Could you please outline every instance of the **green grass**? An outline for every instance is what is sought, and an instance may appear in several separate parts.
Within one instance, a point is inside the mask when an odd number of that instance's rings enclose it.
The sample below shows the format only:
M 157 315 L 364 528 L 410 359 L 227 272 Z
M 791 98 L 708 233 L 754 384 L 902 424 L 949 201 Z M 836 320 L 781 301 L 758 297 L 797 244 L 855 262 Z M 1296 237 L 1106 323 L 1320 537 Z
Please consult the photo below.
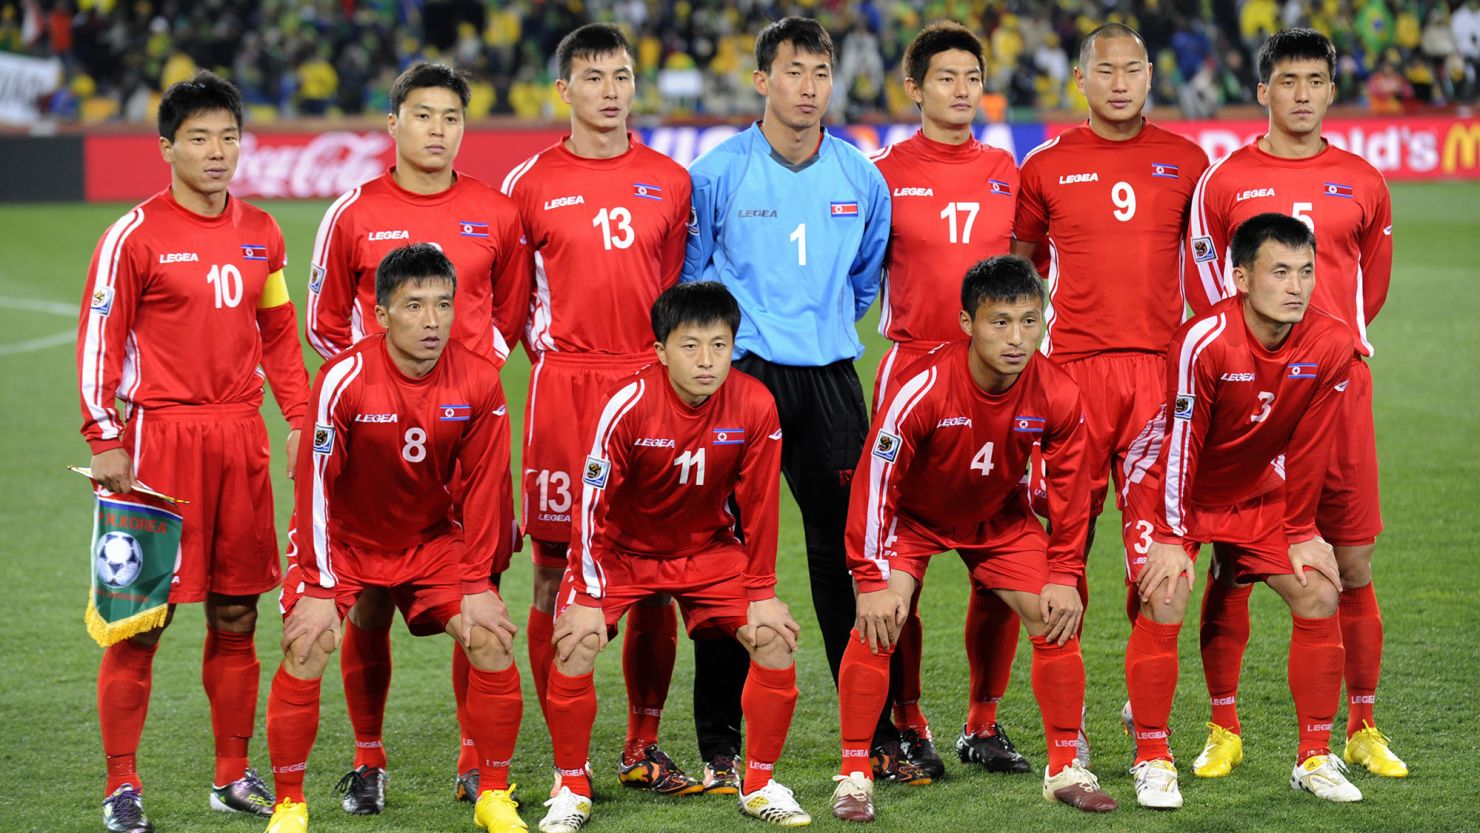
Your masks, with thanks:
M 1085 639 L 1090 729 L 1102 783 L 1128 807 L 1106 817 L 1087 818 L 1040 801 L 1037 777 L 988 776 L 951 764 L 946 782 L 926 788 L 880 787 L 882 830 L 960 831 L 1007 825 L 1017 830 L 1343 830 L 1360 831 L 1473 829 L 1464 767 L 1477 758 L 1474 688 L 1480 674 L 1474 549 L 1480 500 L 1480 295 L 1475 264 L 1480 263 L 1480 185 L 1395 185 L 1397 260 L 1391 300 L 1373 330 L 1378 432 L 1387 525 L 1375 567 L 1388 638 L 1379 717 L 1415 773 L 1404 782 L 1353 774 L 1367 800 L 1358 806 L 1328 806 L 1287 789 L 1296 730 L 1284 673 L 1289 620 L 1273 592 L 1257 591 L 1242 695 L 1247 761 L 1231 778 L 1206 783 L 1185 775 L 1186 809 L 1173 815 L 1136 809 L 1127 766 L 1130 745 L 1119 729 L 1126 624 L 1120 611 L 1122 563 L 1114 511 L 1103 520 L 1089 569 L 1094 597 Z M 76 316 L 14 306 L 13 299 L 49 301 L 75 311 L 91 251 L 103 229 L 127 206 L 0 206 L 0 377 L 3 381 L 4 541 L 0 577 L 12 600 L 0 622 L 0 816 L 7 831 L 96 831 L 103 770 L 93 696 L 99 652 L 80 622 L 88 574 L 89 500 L 84 482 L 61 467 L 84 462 L 71 347 L 59 346 L 5 356 L 3 346 L 73 330 Z M 352 743 L 336 672 L 326 681 L 322 724 L 307 783 L 316 831 L 472 830 L 467 806 L 449 801 L 456 739 L 445 638 L 414 640 L 398 628 L 386 736 L 392 763 L 388 811 L 378 819 L 347 818 L 330 790 L 350 761 Z M 210 814 L 205 799 L 212 766 L 209 715 L 199 680 L 202 619 L 194 608 L 182 610 L 157 656 L 151 713 L 140 752 L 150 814 L 162 831 L 263 829 L 257 820 Z M 836 700 L 810 610 L 800 524 L 790 499 L 783 501 L 779 588 L 805 628 L 799 662 L 800 705 L 779 772 L 824 829 L 841 830 L 826 812 L 837 751 Z M 619 790 L 612 771 L 625 724 L 618 649 L 604 655 L 597 676 L 601 705 L 592 751 L 600 793 L 594 830 L 685 830 L 742 823 L 730 802 L 717 799 L 658 799 Z M 958 560 L 945 556 L 933 567 L 925 594 L 925 707 L 947 748 L 963 715 L 967 681 L 960 635 L 966 590 Z M 1173 721 L 1173 751 L 1188 763 L 1201 746 L 1206 709 L 1192 612 L 1182 642 L 1182 674 Z M 549 778 L 550 744 L 526 678 L 526 713 L 514 770 L 532 825 Z M 1041 767 L 1045 751 L 1023 648 L 1000 716 L 1022 750 Z M 697 767 L 691 716 L 692 657 L 682 645 L 665 727 L 665 745 L 684 766 Z M 324 203 L 267 203 L 289 239 L 292 287 L 301 304 L 311 240 Z M 271 598 L 265 598 L 258 643 L 263 662 L 262 700 L 276 664 L 280 624 Z M 518 556 L 504 583 L 506 600 L 521 626 L 529 597 L 529 561 Z M 505 376 L 514 413 L 521 415 L 527 364 L 520 355 Z M 883 347 L 868 321 L 868 353 L 859 366 L 866 390 Z M 279 480 L 279 529 L 287 526 L 286 482 Z M 258 768 L 268 769 L 261 729 L 253 749 Z M 284 426 L 274 417 L 269 422 L 280 449 Z

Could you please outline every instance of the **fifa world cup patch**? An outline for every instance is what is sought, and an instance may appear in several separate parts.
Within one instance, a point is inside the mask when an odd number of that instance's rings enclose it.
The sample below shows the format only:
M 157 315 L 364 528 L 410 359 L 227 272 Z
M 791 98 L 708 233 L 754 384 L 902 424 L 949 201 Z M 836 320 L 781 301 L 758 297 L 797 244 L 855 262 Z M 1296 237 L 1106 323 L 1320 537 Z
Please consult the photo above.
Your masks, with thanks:
M 309 285 L 309 290 L 315 293 L 320 292 L 326 273 L 326 269 L 322 266 L 313 263 L 310 270 L 311 274 Z
M 585 463 L 582 481 L 587 485 L 600 489 L 605 489 L 611 468 L 610 462 L 593 456 L 588 456 Z
M 1174 417 L 1178 419 L 1190 420 L 1193 414 L 1195 405 L 1195 396 L 1188 394 L 1178 394 L 1175 400 L 1174 407 Z
M 1192 249 L 1195 262 L 1208 262 L 1216 259 L 1216 252 L 1210 237 L 1204 236 L 1192 239 Z
M 318 454 L 331 454 L 333 450 L 335 433 L 333 426 L 324 424 L 316 423 L 314 427 L 313 442 L 313 451 Z
M 106 316 L 111 312 L 111 307 L 114 297 L 114 290 L 110 287 L 103 287 L 95 290 L 92 294 L 90 308 L 93 312 Z
M 697 236 L 700 234 L 700 226 L 696 208 L 691 207 L 687 228 L 690 235 Z
M 882 430 L 878 434 L 872 451 L 872 455 L 887 462 L 892 462 L 896 459 L 898 450 L 901 444 L 901 437 Z

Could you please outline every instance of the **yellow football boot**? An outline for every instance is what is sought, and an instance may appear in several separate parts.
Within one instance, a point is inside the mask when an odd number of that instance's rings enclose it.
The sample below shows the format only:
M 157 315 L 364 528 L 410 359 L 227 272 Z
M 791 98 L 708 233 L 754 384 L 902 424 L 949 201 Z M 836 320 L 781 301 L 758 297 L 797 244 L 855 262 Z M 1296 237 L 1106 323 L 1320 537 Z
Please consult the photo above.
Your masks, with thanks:
M 476 803 L 474 816 L 475 824 L 489 833 L 517 833 L 528 830 L 528 825 L 519 817 L 518 804 L 512 796 L 517 785 L 510 785 L 509 790 L 483 790 Z
M 307 833 L 308 825 L 308 817 L 306 804 L 294 802 L 290 799 L 285 799 L 275 806 L 267 828 L 266 833 Z
M 1408 766 L 1390 750 L 1390 740 L 1374 726 L 1364 721 L 1364 727 L 1347 740 L 1343 756 L 1344 761 L 1350 765 L 1361 765 L 1373 774 L 1386 777 L 1399 778 L 1408 776 Z
M 1194 761 L 1193 769 L 1196 776 L 1206 778 L 1224 777 L 1230 774 L 1233 768 L 1241 763 L 1243 759 L 1242 741 L 1240 736 L 1210 721 L 1206 725 L 1210 733 L 1204 748 Z

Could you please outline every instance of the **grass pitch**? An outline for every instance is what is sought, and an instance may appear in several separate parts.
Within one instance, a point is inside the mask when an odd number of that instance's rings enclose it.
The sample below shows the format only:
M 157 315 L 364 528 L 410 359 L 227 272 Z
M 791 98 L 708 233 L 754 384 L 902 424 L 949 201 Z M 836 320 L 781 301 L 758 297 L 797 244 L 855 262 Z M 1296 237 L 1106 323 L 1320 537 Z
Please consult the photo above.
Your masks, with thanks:
M 1388 636 L 1378 717 L 1414 773 L 1403 782 L 1352 774 L 1367 798 L 1359 805 L 1334 806 L 1291 792 L 1287 785 L 1297 731 L 1285 677 L 1289 617 L 1273 592 L 1257 590 L 1241 700 L 1247 761 L 1231 777 L 1210 782 L 1191 777 L 1190 762 L 1202 745 L 1207 708 L 1197 652 L 1196 605 L 1184 629 L 1172 748 L 1184 765 L 1185 809 L 1162 815 L 1136 808 L 1129 774 L 1130 742 L 1119 729 L 1126 624 L 1121 610 L 1123 565 L 1114 508 L 1103 517 L 1089 568 L 1093 595 L 1084 642 L 1094 769 L 1124 807 L 1108 817 L 1088 817 L 1041 801 L 1038 776 L 987 775 L 955 764 L 949 750 L 964 714 L 967 680 L 961 639 L 966 577 L 955 557 L 937 559 L 921 602 L 926 630 L 924 706 L 950 763 L 946 781 L 926 788 L 879 786 L 880 830 L 1239 830 L 1440 831 L 1477 828 L 1467 796 L 1479 729 L 1472 693 L 1480 676 L 1480 596 L 1473 557 L 1480 493 L 1480 184 L 1394 185 L 1397 261 L 1390 300 L 1371 332 L 1379 351 L 1373 361 L 1386 528 L 1374 566 Z M 11 602 L 0 622 L 0 816 L 7 831 L 98 831 L 103 767 L 94 702 L 98 652 L 80 622 L 88 580 L 89 500 L 86 485 L 62 466 L 85 463 L 71 338 L 90 254 L 102 231 L 127 205 L 0 206 L 0 377 L 3 381 L 3 554 L 0 578 Z M 394 634 L 395 669 L 385 732 L 391 763 L 387 812 L 381 817 L 349 817 L 340 811 L 331 787 L 351 762 L 352 742 L 337 671 L 326 676 L 322 722 L 307 781 L 314 831 L 473 830 L 470 806 L 450 801 L 456 745 L 446 637 L 413 640 L 398 626 Z M 140 757 L 149 814 L 161 831 L 261 831 L 260 820 L 209 813 L 206 800 L 213 765 L 209 714 L 198 676 L 204 631 L 197 608 L 184 608 L 163 640 Z M 810 607 L 800 522 L 789 498 L 782 502 L 780 592 L 805 628 L 798 667 L 801 698 L 779 773 L 823 829 L 844 830 L 827 812 L 837 752 L 837 703 Z M 687 831 L 721 824 L 763 828 L 738 817 L 732 801 L 716 798 L 661 799 L 621 789 L 613 774 L 626 723 L 618 645 L 602 658 L 596 677 L 601 703 L 592 749 L 599 795 L 592 831 Z M 532 827 L 549 781 L 550 743 L 526 675 L 526 710 L 513 771 Z M 1038 767 L 1044 763 L 1043 735 L 1028 681 L 1028 648 L 1022 646 L 1000 717 L 1019 746 Z M 664 726 L 664 745 L 682 765 L 697 771 L 691 705 L 692 655 L 683 640 Z M 267 203 L 289 241 L 291 286 L 302 314 L 309 250 L 324 203 Z M 273 598 L 263 597 L 258 645 L 263 664 L 259 728 L 281 632 Z M 521 627 L 529 601 L 529 561 L 518 556 L 504 582 L 504 597 Z M 281 475 L 282 424 L 269 404 L 269 427 L 276 439 L 279 529 L 286 529 L 289 491 Z M 528 365 L 521 353 L 505 372 L 512 411 L 522 417 Z M 866 390 L 885 344 L 864 321 L 868 352 L 858 365 Z M 253 748 L 255 766 L 268 772 L 264 735 L 260 727 Z

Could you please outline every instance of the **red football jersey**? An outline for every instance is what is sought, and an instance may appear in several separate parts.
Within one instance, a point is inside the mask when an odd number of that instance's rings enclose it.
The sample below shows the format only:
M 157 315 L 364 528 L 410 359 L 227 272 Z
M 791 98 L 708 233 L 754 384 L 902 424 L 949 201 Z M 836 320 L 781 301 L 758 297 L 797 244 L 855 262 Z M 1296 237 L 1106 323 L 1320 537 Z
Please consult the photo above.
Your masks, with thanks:
M 218 217 L 200 216 L 179 205 L 167 188 L 131 210 L 108 229 L 95 250 L 83 295 L 76 356 L 84 419 L 82 432 L 95 453 L 119 447 L 124 423 L 134 408 L 148 409 L 173 405 L 262 404 L 264 370 L 285 419 L 294 425 L 304 412 L 308 388 L 290 302 L 261 308 L 267 278 L 285 267 L 286 254 L 278 224 L 263 210 L 233 197 Z M 116 400 L 125 404 L 121 415 Z
M 1244 220 L 1269 211 L 1302 218 L 1316 233 L 1316 284 L 1311 304 L 1348 323 L 1359 353 L 1370 356 L 1374 352 L 1365 330 L 1379 312 L 1388 294 L 1392 270 L 1391 199 L 1383 176 L 1362 157 L 1329 145 L 1314 157 L 1290 160 L 1271 155 L 1258 148 L 1257 140 L 1212 165 L 1203 176 L 1194 195 L 1183 278 L 1187 298 L 1196 313 L 1204 311 L 1219 300 L 1235 296 L 1230 246 L 1233 233 Z
M 691 184 L 686 170 L 669 158 L 632 140 L 631 148 L 622 155 L 604 160 L 581 157 L 567 150 L 563 140 L 516 166 L 506 177 L 502 189 L 517 203 L 534 255 L 534 286 L 526 332 L 526 346 L 534 353 L 550 350 L 631 354 L 651 349 L 650 309 L 657 296 L 678 281 L 683 264 L 691 206 Z
M 1048 283 L 1051 302 L 1042 352 L 1065 362 L 1109 351 L 1135 351 L 1162 354 L 1183 318 L 1184 304 L 1179 284 L 1181 247 L 1187 227 L 1190 196 L 1208 160 L 1198 144 L 1147 122 L 1136 138 L 1118 142 L 1100 138 L 1086 124 L 1069 131 L 1031 151 L 1022 166 L 1022 186 L 1014 232 L 1016 239 L 1038 244 L 1034 262 Z
M 576 511 L 569 569 L 577 575 L 577 602 L 598 607 L 607 582 L 601 566 L 604 559 L 628 556 L 663 558 L 692 555 L 718 543 L 742 542 L 748 556 L 743 575 L 748 595 L 754 601 L 774 597 L 782 436 L 773 397 L 763 384 L 740 371 L 732 370 L 722 387 L 696 408 L 681 401 L 668 379 L 666 367 L 655 363 L 624 383 L 603 405 L 590 453 L 582 469 L 582 495 Z M 727 503 L 732 494 L 739 510 L 738 524 Z
M 1236 505 L 1283 486 L 1286 500 L 1286 529 L 1292 543 L 1315 536 L 1315 513 L 1331 450 L 1332 425 L 1338 413 L 1339 395 L 1345 389 L 1352 355 L 1351 337 L 1341 321 L 1311 307 L 1277 350 L 1266 350 L 1248 331 L 1240 298 L 1229 298 L 1186 323 L 1171 342 L 1168 365 L 1168 404 L 1133 446 L 1126 463 L 1128 485 L 1147 479 L 1160 489 L 1154 521 L 1157 541 L 1201 540 L 1196 516 L 1198 508 Z
M 530 263 L 517 210 L 508 198 L 476 178 L 458 173 L 451 188 L 430 196 L 411 192 L 397 185 L 391 170 L 344 194 L 330 206 L 319 226 L 312 257 L 306 330 L 309 343 L 327 360 L 369 334 L 383 331 L 375 319 L 375 272 L 381 260 L 390 250 L 421 241 L 436 244 L 453 263 L 458 277 L 452 338 L 500 366 L 523 331 L 530 283 Z
M 431 372 L 418 380 L 403 375 L 389 355 L 383 333 L 366 337 L 322 366 L 311 394 L 312 436 L 301 443 L 295 491 L 295 517 L 311 520 L 305 546 L 298 547 L 298 561 L 309 596 L 332 597 L 336 583 L 335 559 L 344 543 L 374 551 L 392 552 L 407 549 L 448 532 L 453 522 L 449 518 L 455 469 L 460 469 L 463 492 L 462 515 L 466 548 L 461 573 L 465 593 L 484 591 L 499 538 L 512 526 L 513 518 L 498 516 L 508 508 L 510 433 L 507 408 L 495 365 L 452 340 Z
M 1054 521 L 1048 552 L 1051 581 L 1073 585 L 1083 573 L 1083 544 L 1089 517 L 1088 480 L 1081 466 L 1086 435 L 1077 384 L 1053 362 L 1033 358 L 1010 390 L 996 395 L 983 392 L 971 376 L 968 364 L 968 341 L 944 346 L 916 363 L 884 407 L 875 415 L 866 449 L 852 482 L 846 538 L 849 567 L 862 592 L 886 588 L 892 540 L 902 532 L 937 543 L 942 550 L 991 546 L 985 535 L 989 520 L 1002 511 L 1032 515 L 1021 482 L 1034 444 L 1041 442 L 1047 470 L 1048 503 Z
M 938 342 L 966 340 L 959 323 L 961 282 L 969 268 L 984 258 L 1009 253 L 1019 184 L 1017 167 L 1011 153 L 971 140 L 956 146 L 933 141 L 921 133 L 870 156 L 883 175 L 891 193 L 891 227 L 881 295 L 880 333 L 895 342 Z

